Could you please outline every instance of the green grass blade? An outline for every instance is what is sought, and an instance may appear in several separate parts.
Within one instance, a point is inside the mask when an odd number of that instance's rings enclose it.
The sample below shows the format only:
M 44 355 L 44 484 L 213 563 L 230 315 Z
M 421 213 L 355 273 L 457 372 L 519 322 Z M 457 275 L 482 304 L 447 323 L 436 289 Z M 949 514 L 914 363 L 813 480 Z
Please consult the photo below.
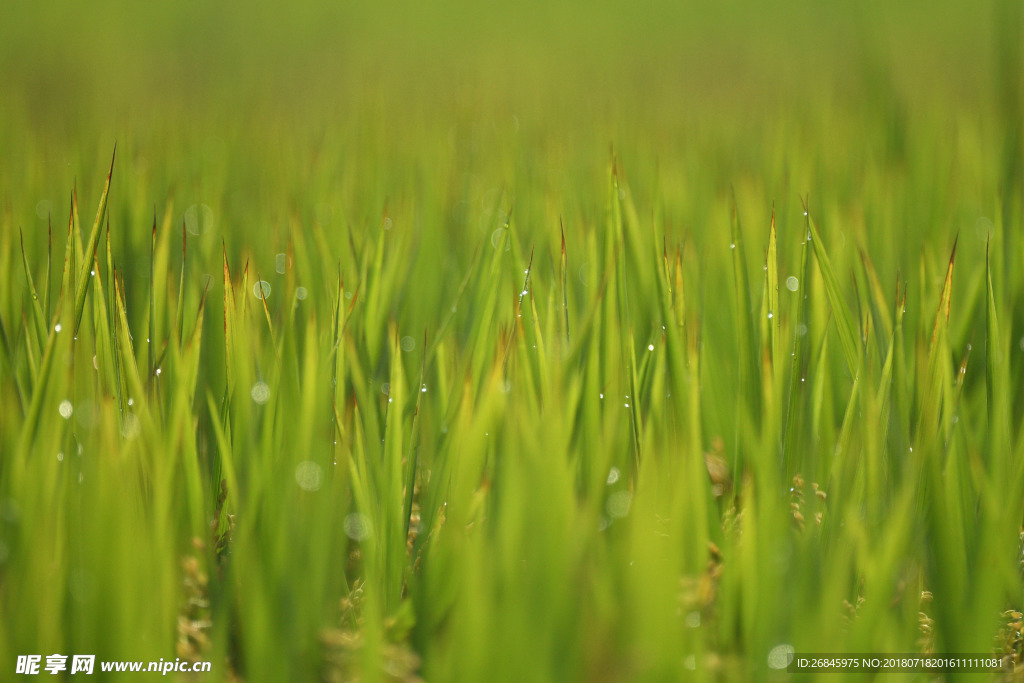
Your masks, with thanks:
M 31 301 L 32 319 L 36 327 L 39 340 L 46 339 L 46 328 L 48 327 L 40 298 L 37 292 L 25 250 L 24 243 L 24 237 L 19 229 L 22 260 L 26 282 L 28 286 Z
M 1008 465 L 1010 440 L 1008 419 L 1010 390 L 1008 385 L 1005 359 L 1006 355 L 1003 350 L 1003 343 L 1000 336 L 996 301 L 993 286 L 991 262 L 991 239 L 986 244 L 986 394 L 988 425 L 991 446 L 990 451 L 994 456 Z M 1012 476 L 1009 471 L 1004 470 L 1000 475 L 1006 477 Z
M 767 294 L 767 314 L 769 334 L 769 347 L 771 351 L 771 359 L 772 367 L 777 373 L 778 365 L 781 360 L 779 352 L 781 329 L 780 330 L 781 312 L 779 298 L 779 285 L 777 248 L 775 224 L 775 209 L 773 204 L 766 260 Z
M 86 295 L 90 279 L 90 265 L 92 261 L 92 256 L 96 251 L 106 208 L 112 176 L 114 161 L 116 154 L 116 144 L 105 184 L 101 196 L 95 220 L 84 251 L 83 260 L 84 265 L 77 279 L 77 286 L 75 292 L 75 301 L 74 316 L 76 334 L 80 324 Z
M 28 406 L 26 404 L 26 398 L 21 379 L 17 370 L 18 368 L 13 349 L 5 326 L 3 322 L 2 316 L 0 316 L 0 344 L 2 347 L 4 357 L 7 361 L 19 400 L 19 404 L 23 416 L 27 415 Z
M 52 222 L 48 214 L 47 247 L 47 256 L 46 271 L 44 283 L 44 301 L 43 306 L 44 322 L 50 321 L 51 299 L 52 255 Z
M 805 223 L 808 230 L 817 262 L 824 284 L 825 290 L 832 312 L 832 317 L 835 322 L 841 345 L 851 375 L 856 373 L 860 356 L 858 337 L 852 315 L 844 300 L 838 281 L 820 235 L 811 217 L 807 215 Z

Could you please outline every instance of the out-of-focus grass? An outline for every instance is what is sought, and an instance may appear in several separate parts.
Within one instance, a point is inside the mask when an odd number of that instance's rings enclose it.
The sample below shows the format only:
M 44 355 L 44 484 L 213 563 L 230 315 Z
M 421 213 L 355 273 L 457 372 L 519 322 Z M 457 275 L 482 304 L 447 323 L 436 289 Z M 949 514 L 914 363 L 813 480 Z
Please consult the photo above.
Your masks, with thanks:
M 13 667 L 16 654 L 95 653 L 102 659 L 209 658 L 218 677 L 257 680 L 386 680 L 763 678 L 786 651 L 1021 651 L 1022 377 L 1021 148 L 1022 74 L 1016 5 L 812 4 L 575 5 L 298 7 L 141 6 L 109 2 L 50 11 L 6 6 L 0 24 L 0 323 L 0 665 Z M 115 141 L 112 185 L 104 206 L 99 198 Z

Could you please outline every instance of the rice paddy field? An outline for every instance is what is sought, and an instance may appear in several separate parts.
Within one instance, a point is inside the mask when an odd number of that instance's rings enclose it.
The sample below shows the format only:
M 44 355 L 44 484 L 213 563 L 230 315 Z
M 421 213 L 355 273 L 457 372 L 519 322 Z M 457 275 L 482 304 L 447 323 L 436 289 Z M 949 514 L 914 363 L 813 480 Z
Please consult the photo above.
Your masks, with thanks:
M 854 671 L 838 680 L 1005 680 L 1024 656 L 1021 535 L 1024 501 L 1024 8 L 1013 0 L 906 2 L 542 2 L 216 3 L 56 2 L 0 5 L 0 680 L 24 679 L 26 656 L 66 655 L 95 655 L 98 679 L 153 679 L 159 674 L 101 671 L 100 661 L 176 662 L 170 678 L 185 681 L 564 681 L 787 680 L 793 653 L 971 653 L 1002 658 L 1003 673 Z M 209 673 L 182 673 L 192 662 L 211 662 Z

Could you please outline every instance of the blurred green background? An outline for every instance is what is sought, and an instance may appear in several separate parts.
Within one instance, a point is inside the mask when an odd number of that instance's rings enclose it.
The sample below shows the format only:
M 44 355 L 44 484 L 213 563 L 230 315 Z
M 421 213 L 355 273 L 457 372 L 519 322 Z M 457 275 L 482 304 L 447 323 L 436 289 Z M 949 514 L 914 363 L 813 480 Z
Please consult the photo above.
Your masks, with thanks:
M 123 181 L 146 173 L 153 202 L 170 193 L 201 192 L 208 160 L 225 166 L 244 193 L 284 182 L 292 194 L 309 189 L 310 177 L 298 173 L 282 179 L 277 169 L 295 160 L 332 167 L 318 156 L 323 151 L 361 154 L 359 182 L 386 190 L 391 164 L 437 174 L 439 149 L 453 148 L 489 186 L 501 186 L 539 150 L 547 163 L 530 168 L 527 183 L 561 183 L 566 172 L 599 181 L 610 146 L 620 151 L 634 176 L 654 173 L 671 180 L 705 152 L 713 154 L 715 175 L 735 180 L 757 174 L 764 158 L 786 153 L 770 147 L 783 138 L 820 165 L 772 194 L 778 198 L 832 192 L 815 181 L 842 169 L 854 174 L 906 158 L 916 145 L 953 146 L 965 135 L 991 154 L 991 166 L 1000 176 L 1020 146 L 1004 145 L 1007 132 L 1021 128 L 1021 8 L 1016 2 L 777 2 L 514 3 L 490 5 L 468 2 L 294 3 L 106 2 L 6 2 L 0 10 L 0 144 L 4 150 L 0 179 L 8 196 L 19 196 L 45 177 L 55 196 L 79 180 L 88 183 L 117 140 L 129 163 Z M 986 178 L 969 178 L 984 195 Z M 177 171 L 160 187 L 166 167 Z
M 4 535 L 2 654 L 66 645 L 126 657 L 167 655 L 191 574 L 178 565 L 216 508 L 219 477 L 195 478 L 235 459 L 242 483 L 227 507 L 240 513 L 230 569 L 218 578 L 219 550 L 195 551 L 212 578 L 213 648 L 199 651 L 252 680 L 318 673 L 331 653 L 321 633 L 344 623 L 373 646 L 417 653 L 403 673 L 434 678 L 662 679 L 687 667 L 680 646 L 730 662 L 707 671 L 758 678 L 777 645 L 917 648 L 922 587 L 937 589 L 938 646 L 986 648 L 1020 599 L 1018 486 L 1021 439 L 988 440 L 993 394 L 1022 411 L 1024 272 L 1019 230 L 1024 199 L 1024 11 L 1019 1 L 517 3 L 7 2 L 0 4 L 0 312 L 12 331 L 28 329 L 29 296 L 16 245 L 22 227 L 29 269 L 41 283 L 49 219 L 54 225 L 55 289 L 72 187 L 88 228 L 114 144 L 118 149 L 109 201 L 112 262 L 119 264 L 139 369 L 155 362 L 142 330 L 172 331 L 180 271 L 189 325 L 210 285 L 197 378 L 162 380 L 182 398 L 166 407 L 147 380 L 154 419 L 138 442 L 122 437 L 110 390 L 87 372 L 51 381 L 108 412 L 89 426 L 80 402 L 74 423 L 49 410 L 41 438 L 56 450 L 80 438 L 88 454 L 117 455 L 119 468 L 95 469 L 97 487 L 78 489 L 16 419 L 14 381 L 0 382 L 0 465 L 53 486 L 1 491 L 43 535 Z M 395 533 L 403 511 L 358 500 L 357 484 L 399 494 L 406 480 L 368 468 L 361 479 L 328 459 L 380 457 L 384 433 L 410 435 L 411 415 L 390 419 L 384 384 L 414 381 L 424 330 L 431 337 L 421 443 L 423 462 L 457 470 L 450 490 L 423 477 L 417 502 L 442 530 L 425 548 L 422 572 L 398 532 L 379 542 L 381 564 L 351 558 L 360 540 L 337 523 L 358 511 Z M 860 391 L 836 341 L 833 306 L 809 254 L 802 198 L 808 196 L 847 302 L 876 337 L 864 335 L 865 383 L 895 405 L 890 432 L 872 416 L 874 391 Z M 793 349 L 791 392 L 743 366 L 772 328 L 761 317 L 762 267 L 773 210 L 778 230 L 778 277 L 800 279 L 776 317 Z M 225 341 L 220 272 L 223 243 L 236 283 L 244 263 L 273 286 L 266 316 L 284 340 L 282 354 L 255 311 L 241 340 Z M 841 439 L 876 470 L 830 480 L 846 492 L 822 525 L 794 530 L 792 474 L 825 486 Z M 528 316 L 551 333 L 546 353 L 518 335 L 510 371 L 494 360 L 510 341 L 525 262 L 535 247 Z M 952 387 L 955 364 L 985 343 L 986 302 L 1000 313 L 1001 343 L 1013 354 L 995 384 L 977 359 Z M 358 302 L 340 382 L 328 387 L 339 273 Z M 687 288 L 685 312 L 662 309 L 661 244 L 682 254 L 674 272 Z M 934 344 L 933 323 L 955 237 L 960 235 L 948 338 Z M 782 397 L 800 394 L 795 449 L 775 458 Z M 721 598 L 702 602 L 704 631 L 680 621 L 695 581 L 720 581 Z M 294 466 L 309 457 L 330 472 L 330 498 L 292 483 Z M 701 453 L 719 456 L 736 485 L 722 498 L 703 476 Z M 19 341 L 3 379 L 37 377 L 33 342 Z M 311 387 L 318 421 L 340 402 L 348 443 L 329 424 L 297 419 Z M 883 334 L 899 276 L 906 296 L 905 337 Z M 561 222 L 565 227 L 570 340 L 561 346 Z M 692 397 L 665 400 L 691 377 L 665 369 L 683 356 L 701 384 Z M 637 491 L 633 514 L 610 515 L 604 498 Z M 264 371 L 274 393 L 269 407 L 246 397 Z M 602 407 L 609 386 L 634 403 L 631 414 Z M 992 237 L 994 297 L 986 299 L 984 255 Z M 365 622 L 352 616 L 358 579 L 366 589 Z M 383 678 L 371 647 L 356 669 Z M 160 229 L 156 278 L 149 259 L 154 218 Z M 397 329 L 412 340 L 416 354 L 387 345 Z M 709 538 L 719 540 L 724 561 L 707 569 Z M 217 441 L 216 420 L 235 429 L 231 449 Z M 234 405 L 225 357 L 241 368 Z M 948 443 L 919 414 L 941 413 Z M 922 439 L 932 449 L 915 461 L 903 447 Z M 734 532 L 743 514 L 761 524 L 746 537 Z M 918 495 L 918 477 L 953 483 Z M 869 292 L 862 253 L 869 256 L 879 284 Z M 185 265 L 177 249 L 180 225 L 190 233 Z M 795 384 L 798 370 L 814 385 L 813 401 Z M 880 370 L 890 348 L 902 376 Z M 665 335 L 668 317 L 693 337 Z M 77 362 L 88 371 L 90 348 L 82 341 Z M 733 198 L 743 227 L 729 232 Z M 680 478 L 682 453 L 698 464 Z M 387 447 L 398 475 L 408 463 Z
M 641 206 L 663 205 L 671 242 L 688 235 L 699 247 L 722 233 L 699 229 L 711 219 L 705 201 L 747 186 L 762 199 L 795 206 L 799 195 L 881 227 L 864 236 L 887 282 L 914 263 L 929 238 L 946 242 L 981 219 L 994 221 L 988 198 L 1022 192 L 1022 11 L 1019 2 L 757 2 L 427 3 L 139 3 L 107 2 L 4 3 L 0 11 L 0 184 L 13 225 L 41 225 L 47 212 L 66 213 L 68 191 L 77 181 L 90 197 L 115 141 L 119 146 L 121 195 L 138 200 L 124 227 L 134 230 L 148 224 L 143 208 L 174 199 L 177 222 L 192 205 L 207 204 L 216 220 L 204 241 L 211 255 L 225 238 L 235 252 L 244 245 L 268 260 L 277 246 L 245 238 L 256 227 L 266 243 L 287 233 L 289 217 L 322 210 L 352 226 L 374 223 L 388 198 L 400 202 L 436 196 L 430 182 L 447 183 L 445 223 L 453 239 L 485 218 L 459 214 L 458 205 L 498 191 L 518 200 L 523 224 L 551 223 L 551 207 L 534 198 L 558 196 L 568 217 L 594 223 L 598 218 L 582 199 L 601 187 L 610 149 L 621 157 Z M 922 155 L 957 188 L 959 203 L 952 208 L 942 187 L 909 170 Z M 861 195 L 878 189 L 906 201 L 864 206 Z M 763 216 L 764 205 L 740 205 L 749 220 Z
M 1009 2 L 849 2 L 824 4 L 797 0 L 778 2 L 515 3 L 483 6 L 470 2 L 294 3 L 135 3 L 107 2 L 5 3 L 0 30 L 4 113 L 24 116 L 33 129 L 59 140 L 88 124 L 126 132 L 179 112 L 197 121 L 214 112 L 243 130 L 268 120 L 309 119 L 324 122 L 364 106 L 362 96 L 369 91 L 400 110 L 400 121 L 471 110 L 483 115 L 549 116 L 571 103 L 574 122 L 592 125 L 616 123 L 633 132 L 656 121 L 682 127 L 709 108 L 746 108 L 752 126 L 800 106 L 832 106 L 868 112 L 882 100 L 895 99 L 908 108 L 942 104 L 969 111 L 988 112 L 1008 87 L 996 67 L 1001 43 L 1007 43 L 1005 60 L 1019 59 L 1020 4 Z

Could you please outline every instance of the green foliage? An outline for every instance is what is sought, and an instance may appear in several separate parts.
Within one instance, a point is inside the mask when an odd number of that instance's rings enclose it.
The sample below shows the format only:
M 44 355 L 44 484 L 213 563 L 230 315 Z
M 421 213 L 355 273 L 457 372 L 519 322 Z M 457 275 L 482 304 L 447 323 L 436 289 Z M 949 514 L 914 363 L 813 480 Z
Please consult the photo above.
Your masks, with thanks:
M 282 40 L 277 66 L 258 56 L 231 62 L 212 38 L 230 23 L 214 9 L 183 8 L 178 20 L 198 30 L 175 44 L 162 9 L 139 21 L 138 35 L 213 61 L 208 81 L 194 81 L 148 54 L 135 63 L 127 37 L 91 52 L 70 39 L 53 60 L 13 67 L 30 9 L 12 10 L 0 63 L 14 94 L 0 102 L 0 190 L 0 629 L 0 668 L 29 653 L 94 653 L 102 660 L 210 659 L 216 680 L 587 680 L 766 679 L 785 652 L 996 652 L 1022 659 L 1021 521 L 1024 513 L 1023 358 L 1018 340 L 1024 293 L 1021 223 L 1019 44 L 999 25 L 998 85 L 979 83 L 961 61 L 995 29 L 955 13 L 909 28 L 901 8 L 879 29 L 852 7 L 810 15 L 798 1 L 770 24 L 797 46 L 759 60 L 761 9 L 728 21 L 726 8 L 684 11 L 655 3 L 639 18 L 600 5 L 579 30 L 593 38 L 647 36 L 650 47 L 594 53 L 581 37 L 565 38 L 584 58 L 565 65 L 545 36 L 577 20 L 572 12 L 534 7 L 551 24 L 515 42 L 531 21 L 494 8 L 472 35 L 455 35 L 474 17 L 467 4 L 452 25 L 411 12 L 395 19 L 393 52 L 379 54 L 370 10 L 350 10 L 369 27 L 341 48 L 305 6 L 276 24 L 260 7 L 224 40 Z M 924 48 L 889 69 L 884 41 L 915 38 L 926 48 L 953 34 L 948 53 Z M 44 87 L 81 52 L 83 87 L 55 96 Z M 455 36 L 480 59 L 459 73 Z M 68 232 L 51 239 L 51 214 L 68 209 Z M 820 51 L 849 28 L 863 44 Z M 78 219 L 78 197 L 97 214 L 87 233 Z M 689 67 L 694 54 L 717 64 L 703 78 Z M 245 81 L 248 68 L 265 76 L 271 97 Z M 672 20 L 694 26 L 678 53 Z M 439 61 L 421 59 L 416 22 Z M 931 87 L 901 75 L 949 75 Z M 143 81 L 162 72 L 172 96 Z M 153 94 L 153 103 L 128 103 L 137 87 Z M 67 21 L 97 28 L 69 4 Z M 840 71 L 854 93 L 828 89 Z M 55 121 L 55 100 L 74 118 Z

